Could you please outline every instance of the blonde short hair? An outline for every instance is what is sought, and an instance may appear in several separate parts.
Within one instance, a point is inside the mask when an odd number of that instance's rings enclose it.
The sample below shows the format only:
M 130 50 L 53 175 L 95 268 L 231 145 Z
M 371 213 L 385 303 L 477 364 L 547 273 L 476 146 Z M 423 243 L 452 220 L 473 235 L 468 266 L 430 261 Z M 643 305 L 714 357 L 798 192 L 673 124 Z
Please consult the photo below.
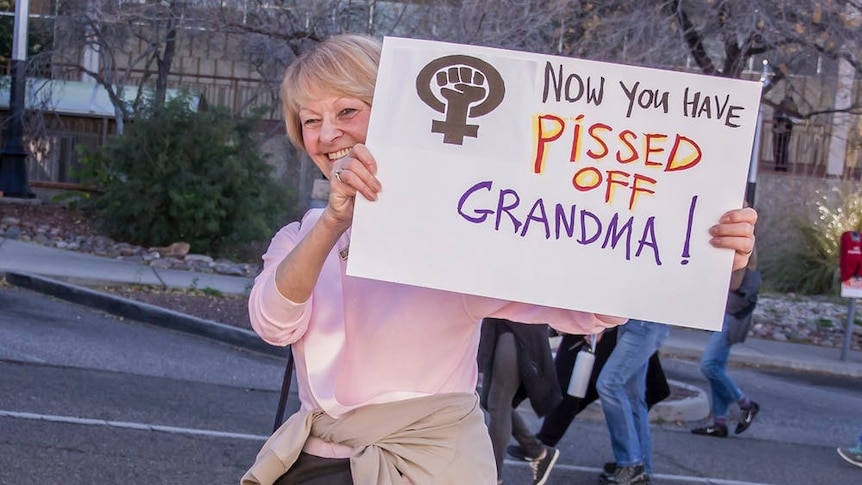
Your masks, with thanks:
M 371 106 L 382 44 L 372 37 L 356 34 L 341 34 L 325 40 L 301 55 L 288 66 L 281 84 L 281 95 L 288 138 L 297 148 L 304 150 L 301 122 L 299 118 L 299 110 L 316 95 L 327 93 L 359 99 Z

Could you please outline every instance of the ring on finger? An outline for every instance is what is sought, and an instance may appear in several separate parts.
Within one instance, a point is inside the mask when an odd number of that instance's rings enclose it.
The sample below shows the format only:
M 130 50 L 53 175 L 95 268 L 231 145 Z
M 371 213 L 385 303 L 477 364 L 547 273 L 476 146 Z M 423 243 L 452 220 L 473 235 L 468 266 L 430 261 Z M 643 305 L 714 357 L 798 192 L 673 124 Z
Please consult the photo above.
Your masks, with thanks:
M 342 179 L 340 174 L 342 170 L 340 169 L 336 169 L 333 173 L 335 178 L 341 183 L 344 183 Z

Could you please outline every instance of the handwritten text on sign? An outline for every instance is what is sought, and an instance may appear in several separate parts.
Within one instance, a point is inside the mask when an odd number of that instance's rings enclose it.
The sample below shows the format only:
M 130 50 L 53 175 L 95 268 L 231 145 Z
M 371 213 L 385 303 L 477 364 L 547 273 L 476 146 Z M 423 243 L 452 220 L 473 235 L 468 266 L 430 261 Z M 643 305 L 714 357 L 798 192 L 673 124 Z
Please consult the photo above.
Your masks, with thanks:
M 389 38 L 385 41 L 367 143 L 378 161 L 384 190 L 378 202 L 357 201 L 348 274 L 557 307 L 620 315 L 699 328 L 720 329 L 732 254 L 710 247 L 708 229 L 726 210 L 741 206 L 760 92 L 757 83 L 478 47 Z

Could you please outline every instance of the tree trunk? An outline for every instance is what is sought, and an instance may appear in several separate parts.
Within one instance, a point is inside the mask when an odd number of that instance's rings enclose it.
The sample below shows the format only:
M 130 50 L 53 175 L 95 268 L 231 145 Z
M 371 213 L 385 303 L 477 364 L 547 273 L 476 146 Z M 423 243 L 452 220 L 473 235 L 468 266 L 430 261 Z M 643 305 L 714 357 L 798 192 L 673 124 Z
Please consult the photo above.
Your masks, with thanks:
M 177 15 L 178 2 L 174 2 L 171 6 L 168 22 L 166 26 L 166 37 L 164 50 L 161 59 L 157 59 L 157 75 L 154 102 L 155 106 L 160 106 L 165 105 L 168 80 L 176 50 L 177 36 Z

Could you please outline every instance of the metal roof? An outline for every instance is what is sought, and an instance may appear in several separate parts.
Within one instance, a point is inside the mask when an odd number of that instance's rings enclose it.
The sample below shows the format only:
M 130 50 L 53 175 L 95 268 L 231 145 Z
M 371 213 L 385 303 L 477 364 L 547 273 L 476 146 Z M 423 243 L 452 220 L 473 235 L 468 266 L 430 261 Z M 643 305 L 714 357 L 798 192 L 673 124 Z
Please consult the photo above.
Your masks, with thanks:
M 53 112 L 59 114 L 111 118 L 115 117 L 115 110 L 107 91 L 102 85 L 94 82 L 68 81 L 37 78 L 27 78 L 25 93 L 25 109 L 39 109 Z M 10 101 L 10 76 L 0 76 L 0 110 L 8 110 Z M 133 103 L 137 90 L 137 86 L 125 86 L 122 98 L 127 103 Z M 190 105 L 191 110 L 197 110 L 201 97 L 197 95 L 192 95 Z M 180 95 L 183 91 L 176 89 L 167 89 L 167 98 L 171 99 Z M 152 94 L 152 89 L 147 91 Z

